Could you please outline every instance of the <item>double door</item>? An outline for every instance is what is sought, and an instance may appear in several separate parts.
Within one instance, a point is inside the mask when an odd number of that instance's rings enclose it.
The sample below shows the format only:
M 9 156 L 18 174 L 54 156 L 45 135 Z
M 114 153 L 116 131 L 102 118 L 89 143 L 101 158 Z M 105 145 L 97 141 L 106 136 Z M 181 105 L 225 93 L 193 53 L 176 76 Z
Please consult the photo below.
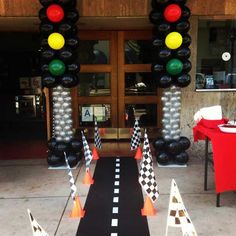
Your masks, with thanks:
M 79 85 L 72 90 L 73 98 L 73 116 L 75 128 L 78 130 L 82 129 L 86 131 L 88 136 L 92 138 L 93 136 L 94 119 L 96 118 L 103 138 L 112 139 L 125 139 L 130 137 L 131 130 L 134 124 L 134 120 L 138 119 L 141 127 L 148 129 L 150 134 L 154 133 L 156 135 L 156 130 L 160 127 L 161 115 L 160 91 L 155 87 L 155 78 L 152 77 L 151 72 L 152 49 L 151 42 L 151 31 L 84 31 L 80 33 L 80 46 L 78 51 L 81 68 L 79 76 Z

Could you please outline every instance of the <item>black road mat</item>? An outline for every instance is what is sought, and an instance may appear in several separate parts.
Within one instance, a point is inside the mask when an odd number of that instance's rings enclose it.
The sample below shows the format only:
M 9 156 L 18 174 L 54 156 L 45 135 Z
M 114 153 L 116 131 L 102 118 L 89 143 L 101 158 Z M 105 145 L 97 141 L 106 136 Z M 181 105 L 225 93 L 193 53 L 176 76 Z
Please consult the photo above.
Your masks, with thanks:
M 76 236 L 150 236 L 146 217 L 141 216 L 141 209 L 143 206 L 143 198 L 140 186 L 138 182 L 138 170 L 136 160 L 132 158 L 100 158 L 95 169 L 94 178 L 95 182 L 90 188 L 84 208 L 86 212 L 85 216 L 81 219 Z

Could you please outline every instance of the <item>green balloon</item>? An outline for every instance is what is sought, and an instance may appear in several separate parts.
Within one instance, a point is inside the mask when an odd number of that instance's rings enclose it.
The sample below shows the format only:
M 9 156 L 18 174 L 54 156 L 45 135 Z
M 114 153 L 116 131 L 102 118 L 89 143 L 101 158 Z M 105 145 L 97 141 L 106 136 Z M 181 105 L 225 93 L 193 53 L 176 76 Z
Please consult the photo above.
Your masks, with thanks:
M 183 63 L 178 59 L 172 59 L 169 61 L 168 62 L 166 66 L 166 69 L 169 74 L 175 76 L 173 75 L 177 75 L 181 73 L 183 69 Z
M 49 65 L 49 70 L 52 75 L 57 76 L 63 75 L 65 71 L 65 65 L 61 60 L 55 59 L 56 60 L 52 60 Z

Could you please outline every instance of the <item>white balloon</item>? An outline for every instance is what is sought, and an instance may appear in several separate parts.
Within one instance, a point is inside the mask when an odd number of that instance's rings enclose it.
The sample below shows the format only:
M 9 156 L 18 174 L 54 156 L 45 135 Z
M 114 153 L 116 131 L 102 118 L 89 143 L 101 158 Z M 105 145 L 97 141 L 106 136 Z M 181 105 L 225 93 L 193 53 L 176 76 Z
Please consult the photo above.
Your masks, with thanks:
M 67 113 L 71 113 L 72 112 L 72 108 L 66 108 L 65 110 Z
M 167 124 L 163 126 L 166 128 L 164 129 L 171 129 L 171 125 Z
M 66 135 L 65 131 L 61 131 L 60 134 L 61 137 L 64 137 Z
M 162 119 L 162 123 L 169 123 L 169 120 L 167 119 Z
M 56 138 L 57 141 L 62 141 L 62 137 L 58 136 Z
M 178 135 L 174 135 L 173 138 L 175 140 L 179 140 L 180 136 Z
M 62 108 L 61 107 L 58 111 L 59 114 L 63 114 L 65 111 L 66 110 Z
M 175 111 L 176 113 L 176 108 L 170 108 L 170 112 L 174 113 Z
M 169 107 L 171 106 L 171 103 L 170 102 L 166 102 L 164 105 L 164 106 Z
M 162 110 L 165 111 L 169 111 L 169 108 L 165 107 L 164 106 Z
M 73 123 L 72 119 L 68 119 L 64 122 L 67 124 L 72 124 Z
M 168 113 L 164 113 L 163 116 L 165 118 L 170 118 L 170 114 Z
M 69 136 L 67 136 L 63 139 L 67 142 L 69 142 L 71 139 L 71 137 Z
M 175 113 L 174 115 L 173 113 L 173 118 L 179 118 L 180 116 L 180 114 L 179 113 Z
M 164 135 L 164 140 L 170 140 L 171 138 L 171 136 L 169 135 Z
M 177 124 L 173 124 L 172 127 L 174 129 L 178 129 L 179 127 L 179 125 Z
M 164 101 L 168 101 L 168 98 L 166 97 L 162 97 L 161 100 Z

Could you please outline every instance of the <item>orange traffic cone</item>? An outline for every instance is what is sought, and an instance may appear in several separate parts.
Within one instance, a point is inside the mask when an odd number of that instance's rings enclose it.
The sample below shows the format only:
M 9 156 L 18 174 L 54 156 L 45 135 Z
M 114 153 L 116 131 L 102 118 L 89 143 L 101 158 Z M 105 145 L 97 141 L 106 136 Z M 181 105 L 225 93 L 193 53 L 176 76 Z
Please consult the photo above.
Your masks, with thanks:
M 134 158 L 137 160 L 141 160 L 142 158 L 142 152 L 140 146 L 137 148 L 137 150 Z
M 81 204 L 79 198 L 80 197 L 76 197 L 74 201 L 73 202 L 73 208 L 70 214 L 70 218 L 83 218 L 85 214 L 85 211 L 82 209 Z
M 157 212 L 153 205 L 153 204 L 150 198 L 147 196 L 145 202 L 144 201 L 144 206 L 141 210 L 141 215 L 144 216 L 152 216 L 156 215 Z
M 94 146 L 92 151 L 93 159 L 94 160 L 98 160 L 99 158 L 99 157 L 96 147 Z
M 87 172 L 87 169 L 83 180 L 83 184 L 86 184 L 91 185 L 95 182 L 94 181 L 89 170 Z

